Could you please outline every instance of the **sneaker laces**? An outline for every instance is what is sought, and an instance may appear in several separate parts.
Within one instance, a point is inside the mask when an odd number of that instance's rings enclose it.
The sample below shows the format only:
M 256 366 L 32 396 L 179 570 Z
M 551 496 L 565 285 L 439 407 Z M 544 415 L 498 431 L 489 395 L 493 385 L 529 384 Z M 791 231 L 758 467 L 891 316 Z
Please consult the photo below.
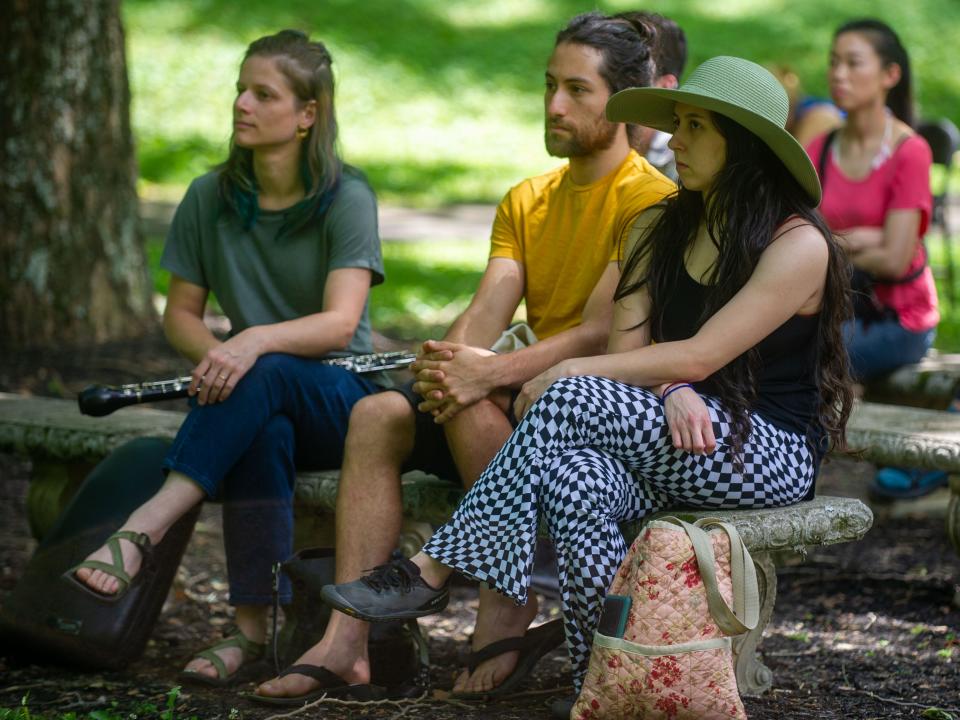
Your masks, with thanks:
M 408 593 L 413 588 L 414 584 L 419 578 L 419 574 L 415 571 L 416 565 L 405 559 L 392 561 L 369 570 L 369 574 L 362 577 L 361 581 L 373 590 L 378 593 L 391 589 L 398 589 L 404 593 Z

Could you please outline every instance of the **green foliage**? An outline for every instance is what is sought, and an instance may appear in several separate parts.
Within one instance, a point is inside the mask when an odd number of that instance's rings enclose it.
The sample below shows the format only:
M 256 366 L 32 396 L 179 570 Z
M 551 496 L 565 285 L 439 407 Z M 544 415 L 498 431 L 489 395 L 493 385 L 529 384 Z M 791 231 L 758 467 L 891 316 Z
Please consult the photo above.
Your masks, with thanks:
M 948 249 L 941 234 L 933 234 L 927 238 L 928 257 L 933 268 L 940 304 L 941 321 L 938 326 L 934 345 L 940 352 L 960 352 L 960 243 L 960 235 L 955 235 L 951 238 L 949 251 L 952 251 L 954 268 L 957 276 L 956 286 L 951 289 L 947 278 L 947 255 Z
M 157 184 L 184 186 L 190 179 L 224 157 L 229 137 L 234 80 L 244 49 L 255 38 L 287 26 L 308 30 L 328 44 L 334 57 L 342 142 L 347 159 L 365 169 L 382 199 L 433 206 L 460 201 L 495 201 L 515 181 L 558 163 L 544 152 L 542 141 L 542 76 L 555 34 L 571 16 L 590 7 L 611 12 L 635 8 L 631 0 L 604 0 L 588 5 L 572 0 L 365 0 L 285 0 L 275 3 L 237 3 L 226 0 L 126 0 L 123 5 L 128 38 L 134 125 L 144 188 Z M 738 54 L 762 62 L 792 66 L 811 94 L 826 95 L 825 65 L 832 30 L 843 21 L 866 15 L 878 16 L 895 26 L 911 53 L 922 111 L 925 116 L 949 116 L 960 125 L 960 74 L 951 72 L 953 44 L 933 39 L 960 36 L 960 4 L 953 0 L 867 0 L 788 2 L 784 0 L 660 0 L 655 9 L 676 19 L 687 30 L 691 67 L 716 54 Z
M 609 12 L 635 8 L 631 0 L 602 0 L 589 6 L 573 0 L 366 0 L 282 0 L 276 3 L 236 3 L 225 0 L 124 0 L 124 11 L 142 192 L 178 198 L 190 179 L 223 160 L 228 146 L 234 79 L 245 47 L 253 39 L 287 26 L 308 30 L 326 42 L 334 55 L 342 143 L 347 160 L 364 169 L 382 200 L 427 207 L 466 201 L 496 201 L 517 180 L 555 165 L 558 161 L 547 156 L 542 145 L 542 76 L 555 33 L 571 16 L 591 6 Z M 790 65 L 813 95 L 826 95 L 825 62 L 833 29 L 843 21 L 865 15 L 881 17 L 896 28 L 910 51 L 923 115 L 948 116 L 960 125 L 960 74 L 951 72 L 953 45 L 935 38 L 960 36 L 960 4 L 953 0 L 868 0 L 788 2 L 784 0 L 660 0 L 655 9 L 676 19 L 688 33 L 691 67 L 716 54 L 735 53 L 766 63 Z M 486 247 L 455 251 L 473 255 L 436 260 L 438 244 L 385 245 L 389 282 L 372 292 L 371 309 L 375 326 L 386 333 L 414 339 L 437 334 L 467 303 L 482 269 Z M 935 345 L 943 351 L 960 351 L 960 310 L 951 305 L 943 279 L 939 278 L 943 315 Z M 157 268 L 163 241 L 148 240 L 151 267 Z M 167 292 L 166 273 L 154 273 L 157 292 Z M 933 266 L 943 267 L 943 250 L 931 249 Z M 944 181 L 942 172 L 933 178 L 935 189 Z M 952 181 L 960 188 L 960 172 Z
M 62 712 L 56 711 L 35 713 L 29 710 L 29 694 L 23 697 L 19 707 L 12 709 L 0 709 L 0 720 L 148 720 L 154 718 L 158 720 L 198 720 L 197 716 L 192 715 L 187 718 L 176 713 L 176 703 L 180 696 L 181 687 L 176 686 L 167 691 L 164 709 L 160 710 L 156 704 L 148 702 L 139 702 L 122 710 L 117 700 L 111 701 L 109 708 L 103 708 L 80 714 L 73 712 Z M 234 717 L 233 710 L 230 717 Z
M 465 309 L 477 288 L 486 263 L 487 247 L 482 243 L 466 241 L 458 242 L 385 243 L 383 249 L 387 282 L 371 290 L 370 308 L 372 326 L 391 337 L 407 340 L 420 340 L 440 337 L 449 324 Z

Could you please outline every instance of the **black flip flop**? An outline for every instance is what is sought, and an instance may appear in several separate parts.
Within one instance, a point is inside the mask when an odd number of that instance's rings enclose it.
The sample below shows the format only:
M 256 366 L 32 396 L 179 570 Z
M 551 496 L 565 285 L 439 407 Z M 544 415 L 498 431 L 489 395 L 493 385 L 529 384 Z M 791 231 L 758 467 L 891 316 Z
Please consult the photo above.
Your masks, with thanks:
M 512 673 L 503 680 L 498 686 L 487 691 L 477 692 L 451 693 L 450 698 L 458 700 L 482 700 L 512 693 L 527 677 L 541 658 L 564 642 L 565 638 L 563 620 L 558 618 L 531 629 L 522 637 L 514 637 L 494 642 L 477 651 L 470 654 L 467 664 L 468 671 L 472 674 L 481 663 L 508 652 L 520 651 L 518 662 Z
M 324 697 L 365 701 L 378 700 L 385 697 L 385 691 L 382 687 L 370 684 L 349 684 L 337 674 L 324 667 L 307 664 L 298 664 L 289 667 L 282 671 L 278 678 L 293 674 L 300 674 L 316 680 L 322 685 L 309 692 L 298 696 L 277 697 L 246 693 L 245 698 L 257 703 L 274 706 L 299 707 Z

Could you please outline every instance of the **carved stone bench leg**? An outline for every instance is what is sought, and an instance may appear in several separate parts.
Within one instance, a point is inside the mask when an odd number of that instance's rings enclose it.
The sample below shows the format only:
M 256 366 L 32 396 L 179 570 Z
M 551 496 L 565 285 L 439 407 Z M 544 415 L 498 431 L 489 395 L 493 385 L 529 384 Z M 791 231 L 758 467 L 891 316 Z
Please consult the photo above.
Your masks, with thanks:
M 947 515 L 946 526 L 948 536 L 952 543 L 955 551 L 960 555 L 960 475 L 952 475 L 950 478 L 950 488 L 951 492 Z
M 27 497 L 27 510 L 28 520 L 33 537 L 39 540 L 46 535 L 95 464 L 91 462 L 67 462 L 35 459 L 32 465 L 32 475 Z
M 947 534 L 951 542 L 956 553 L 960 554 L 960 475 L 952 475 L 950 478 L 950 497 L 947 514 L 946 525 Z M 960 607 L 960 578 L 956 578 L 954 584 L 954 594 L 953 603 L 955 607 Z
M 738 688 L 741 694 L 747 696 L 760 695 L 771 688 L 773 681 L 773 674 L 758 658 L 757 647 L 772 615 L 776 598 L 776 590 L 777 580 L 775 566 L 768 552 L 754 552 L 752 555 L 757 572 L 757 576 L 760 593 L 760 606 L 758 623 L 755 629 L 744 635 L 734 639 L 733 645 L 735 669 Z

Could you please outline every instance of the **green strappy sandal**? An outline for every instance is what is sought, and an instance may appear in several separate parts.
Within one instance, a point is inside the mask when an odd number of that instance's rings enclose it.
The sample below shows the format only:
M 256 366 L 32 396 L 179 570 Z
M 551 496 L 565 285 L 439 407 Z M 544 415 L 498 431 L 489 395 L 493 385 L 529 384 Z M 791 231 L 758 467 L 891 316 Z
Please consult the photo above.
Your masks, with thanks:
M 224 687 L 229 686 L 240 680 L 240 672 L 247 666 L 263 657 L 266 647 L 266 643 L 257 643 L 250 640 L 239 629 L 222 641 L 207 649 L 195 655 L 193 659 L 205 659 L 213 665 L 217 672 L 217 678 L 192 670 L 185 670 L 180 673 L 180 679 L 188 682 L 217 687 Z M 228 674 L 225 664 L 221 658 L 216 654 L 218 650 L 227 648 L 239 648 L 243 655 L 241 663 L 234 673 Z
M 64 577 L 78 586 L 83 590 L 104 601 L 113 602 L 117 601 L 124 596 L 132 584 L 144 569 L 152 550 L 152 546 L 149 538 L 146 534 L 127 530 L 121 530 L 114 533 L 107 538 L 105 545 L 110 551 L 112 560 L 110 563 L 94 560 L 86 560 L 73 567 L 66 572 Z M 110 594 L 101 593 L 88 585 L 75 576 L 78 569 L 100 570 L 117 579 L 119 586 L 117 592 Z M 126 540 L 130 542 L 138 549 L 142 556 L 141 568 L 133 578 L 125 571 L 123 561 L 120 540 Z

